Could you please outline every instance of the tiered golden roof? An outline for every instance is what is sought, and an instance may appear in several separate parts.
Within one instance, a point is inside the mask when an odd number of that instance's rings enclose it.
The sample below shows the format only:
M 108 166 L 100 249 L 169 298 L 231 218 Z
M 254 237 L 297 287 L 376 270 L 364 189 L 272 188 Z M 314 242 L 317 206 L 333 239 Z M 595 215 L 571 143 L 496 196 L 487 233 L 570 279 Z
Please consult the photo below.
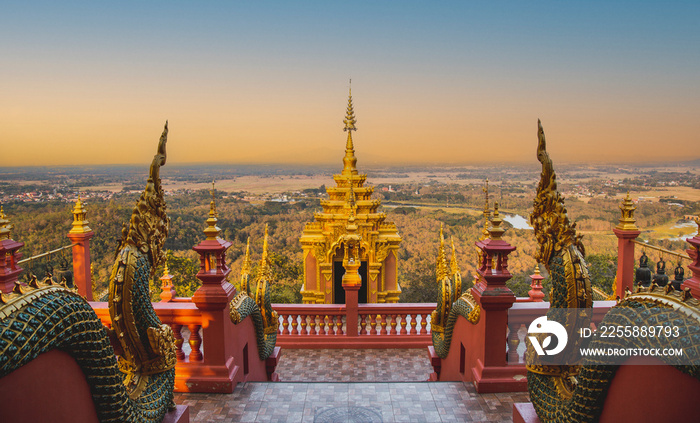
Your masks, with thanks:
M 384 283 L 383 263 L 390 253 L 394 254 L 394 267 L 396 251 L 401 240 L 396 227 L 393 223 L 385 221 L 386 215 L 378 211 L 380 200 L 372 199 L 373 187 L 364 185 L 367 175 L 359 173 L 356 166 L 357 160 L 352 136 L 352 132 L 357 130 L 351 90 L 350 89 L 344 124 L 344 131 L 348 132 L 343 160 L 342 172 L 333 176 L 336 186 L 326 188 L 329 199 L 320 201 L 324 211 L 314 214 L 315 221 L 307 223 L 300 240 L 304 253 L 305 262 L 310 254 L 314 261 L 305 267 L 305 283 L 301 290 L 306 303 L 333 303 L 333 262 L 338 259 L 336 249 L 341 249 L 343 236 L 351 231 L 355 232 L 361 237 L 360 250 L 360 260 L 369 262 L 368 302 L 398 302 L 398 288 L 395 271 L 389 276 L 391 280 L 388 284 Z

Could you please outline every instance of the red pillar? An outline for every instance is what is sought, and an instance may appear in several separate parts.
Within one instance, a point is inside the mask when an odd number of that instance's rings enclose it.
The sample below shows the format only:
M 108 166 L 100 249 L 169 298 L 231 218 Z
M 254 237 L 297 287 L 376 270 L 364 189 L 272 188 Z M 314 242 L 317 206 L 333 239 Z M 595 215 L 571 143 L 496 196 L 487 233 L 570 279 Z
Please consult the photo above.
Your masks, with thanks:
M 350 285 L 342 284 L 345 291 L 346 317 L 346 336 L 358 336 L 358 297 L 360 286 L 358 285 Z
M 84 297 L 89 301 L 93 301 L 92 283 L 90 269 L 91 261 L 89 244 L 89 240 L 94 236 L 94 232 L 90 231 L 83 233 L 69 233 L 68 237 L 73 243 L 72 251 L 73 259 L 74 286 L 78 288 L 78 293 Z
M 230 247 L 231 243 L 218 238 L 213 239 L 206 239 L 193 248 L 200 256 L 200 270 L 196 275 L 203 285 L 192 295 L 192 300 L 201 312 L 202 344 L 204 355 L 201 365 L 187 369 L 176 375 L 176 379 L 181 378 L 185 380 L 187 385 L 191 387 L 193 392 L 207 392 L 232 393 L 235 386 L 239 367 L 235 364 L 233 358 L 234 342 L 232 330 L 227 330 L 227 325 L 231 325 L 229 314 L 229 304 L 236 292 L 235 287 L 226 281 L 230 269 L 226 266 L 225 259 L 226 250 Z
M 483 251 L 481 265 L 477 272 L 482 278 L 472 289 L 472 294 L 483 310 L 477 328 L 475 363 L 472 372 L 478 393 L 523 391 L 527 381 L 522 377 L 522 367 L 508 366 L 506 347 L 507 341 L 508 311 L 516 299 L 514 294 L 505 284 L 512 276 L 508 269 L 507 257 L 515 248 L 500 238 L 504 231 L 500 226 L 502 222 L 496 207 L 489 231 L 490 237 L 475 244 Z
M 628 192 L 619 207 L 621 211 L 621 216 L 618 224 L 613 230 L 618 239 L 618 267 L 616 277 L 616 290 L 615 294 L 620 298 L 624 298 L 626 287 L 634 293 L 634 251 L 635 239 L 639 236 L 640 232 L 635 223 L 634 212 L 636 208 Z
M 699 255 L 700 247 L 700 231 L 699 234 L 694 237 L 687 240 L 687 242 L 691 244 L 692 248 L 686 250 L 693 261 L 689 266 L 689 267 L 692 272 L 692 277 L 684 281 L 682 285 L 682 289 L 689 288 L 694 298 L 700 299 L 700 253 Z
M 625 230 L 614 228 L 613 231 L 618 239 L 618 250 L 617 271 L 616 278 L 617 282 L 615 295 L 624 298 L 626 287 L 634 293 L 634 268 L 635 240 L 642 231 L 636 230 Z

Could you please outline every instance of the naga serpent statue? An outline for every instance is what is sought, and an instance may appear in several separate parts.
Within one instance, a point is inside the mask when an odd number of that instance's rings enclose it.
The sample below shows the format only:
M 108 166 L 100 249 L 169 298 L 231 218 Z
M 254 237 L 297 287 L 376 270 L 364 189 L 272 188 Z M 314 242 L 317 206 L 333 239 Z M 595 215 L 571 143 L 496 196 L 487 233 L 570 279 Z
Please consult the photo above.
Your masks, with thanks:
M 150 302 L 149 281 L 155 268 L 165 260 L 162 247 L 168 231 L 169 220 L 165 212 L 165 203 L 158 170 L 166 163 L 167 121 L 149 172 L 147 186 L 133 210 L 129 227 L 124 229 L 122 239 L 111 275 L 109 291 L 109 308 L 113 327 L 109 334 L 87 301 L 72 290 L 52 284 L 36 283 L 29 287 L 16 286 L 14 293 L 0 298 L 0 378 L 50 350 L 59 349 L 71 355 L 83 371 L 89 384 L 98 418 L 102 422 L 160 422 L 169 408 L 174 407 L 173 394 L 176 358 L 174 337 L 171 327 L 161 324 Z M 118 362 L 110 340 L 110 334 L 118 341 Z
M 241 292 L 232 301 L 230 307 L 230 320 L 236 325 L 248 316 L 252 318 L 256 334 L 256 340 L 259 358 L 264 361 L 274 352 L 279 324 L 278 313 L 272 309 L 271 305 L 269 284 L 272 279 L 272 273 L 270 261 L 268 255 L 268 226 L 266 225 L 265 230 L 262 256 L 258 270 L 255 299 L 251 298 L 249 283 L 250 275 L 250 259 L 249 240 L 246 250 L 241 276 Z
M 436 266 L 436 271 L 438 287 L 438 295 L 436 309 L 431 314 L 431 322 L 432 342 L 436 355 L 443 359 L 448 355 L 455 325 L 458 316 L 462 316 L 473 324 L 478 323 L 480 316 L 480 307 L 476 302 L 469 289 L 461 295 L 461 272 L 457 262 L 454 241 L 451 241 L 452 253 L 449 273 L 445 252 L 445 243 L 442 225 L 440 231 L 440 243 Z
M 576 234 L 575 225 L 568 218 L 563 199 L 557 190 L 556 177 L 552 162 L 547 152 L 544 132 L 538 120 L 538 143 L 537 156 L 542 165 L 541 177 L 534 202 L 534 210 L 530 218 L 539 247 L 536 257 L 539 262 L 545 264 L 552 281 L 548 320 L 566 320 L 569 339 L 575 338 L 573 333 L 581 322 L 571 322 L 579 318 L 570 313 L 561 313 L 562 309 L 586 309 L 592 307 L 592 290 L 580 235 Z M 612 365 L 602 357 L 587 357 L 584 365 L 551 365 L 536 363 L 532 344 L 526 352 L 528 388 L 533 405 L 542 422 L 594 422 L 600 417 L 609 387 L 619 365 Z M 629 293 L 608 312 L 598 327 L 606 326 L 613 330 L 617 327 L 663 325 L 670 311 L 679 311 L 679 316 L 672 324 L 679 326 L 682 337 L 665 339 L 664 347 L 678 348 L 683 347 L 686 354 L 697 357 L 700 353 L 700 303 L 687 292 L 678 292 L 653 285 L 649 289 L 639 288 L 635 294 Z M 651 348 L 660 346 L 657 337 L 601 337 L 596 333 L 588 343 L 587 348 Z M 677 357 L 663 357 L 663 361 L 696 378 L 700 378 L 700 366 L 693 365 L 680 366 Z

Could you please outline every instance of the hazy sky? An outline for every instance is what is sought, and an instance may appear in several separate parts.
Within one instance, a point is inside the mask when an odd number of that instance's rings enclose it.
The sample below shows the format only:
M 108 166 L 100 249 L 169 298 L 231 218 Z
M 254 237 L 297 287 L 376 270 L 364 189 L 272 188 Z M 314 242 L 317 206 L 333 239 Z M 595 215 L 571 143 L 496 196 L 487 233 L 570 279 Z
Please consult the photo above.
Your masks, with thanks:
M 5 2 L 0 10 L 0 166 L 102 163 L 149 163 L 165 120 L 170 119 L 169 160 L 176 163 L 219 162 L 307 163 L 341 161 L 345 140 L 342 122 L 347 102 L 348 78 L 351 78 L 358 130 L 354 136 L 359 164 L 456 163 L 535 161 L 537 117 L 542 119 L 553 160 L 563 162 L 696 159 L 700 152 L 700 1 L 585 1 L 465 1 L 239 2 L 49 2 Z

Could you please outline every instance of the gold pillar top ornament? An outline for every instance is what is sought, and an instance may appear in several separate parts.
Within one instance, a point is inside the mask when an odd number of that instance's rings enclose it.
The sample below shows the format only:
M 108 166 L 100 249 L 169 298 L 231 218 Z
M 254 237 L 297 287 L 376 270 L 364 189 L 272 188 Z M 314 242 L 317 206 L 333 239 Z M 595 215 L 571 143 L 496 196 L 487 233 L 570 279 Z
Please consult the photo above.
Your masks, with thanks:
M 80 195 L 78 195 L 78 198 L 75 204 L 72 212 L 74 216 L 74 220 L 69 234 L 82 234 L 87 233 L 93 231 L 88 227 L 89 222 L 87 220 L 87 211 L 83 204 L 81 200 Z
M 438 283 L 444 279 L 444 278 L 449 276 L 448 273 L 447 263 L 445 251 L 445 243 L 443 229 L 443 225 L 441 222 L 439 236 L 440 240 L 437 258 L 436 261 L 436 275 Z
M 635 224 L 636 220 L 634 217 L 634 212 L 637 208 L 634 204 L 632 200 L 628 191 L 626 196 L 623 200 L 619 207 L 621 211 L 621 217 L 619 220 L 619 224 L 615 227 L 620 230 L 636 231 L 638 228 Z
M 218 214 L 216 210 L 215 197 L 215 183 L 213 180 L 212 185 L 212 192 L 211 190 L 212 198 L 210 205 L 209 218 L 206 220 L 207 226 L 203 232 L 207 236 L 206 240 L 216 240 L 220 234 L 221 230 L 217 225 L 218 220 L 217 218 Z
M 169 267 L 168 269 L 167 258 L 164 265 L 164 269 L 163 276 L 161 279 L 166 278 L 172 278 L 172 277 L 169 273 Z
M 348 131 L 348 135 L 346 143 L 345 155 L 343 159 L 344 167 L 342 171 L 342 175 L 354 175 L 358 174 L 356 167 L 357 158 L 355 156 L 355 152 L 352 137 L 352 131 L 356 131 L 357 129 L 355 125 L 356 121 L 353 108 L 351 90 L 350 86 L 349 93 L 348 105 L 347 107 L 346 116 L 343 122 L 345 123 L 344 131 Z
M 503 234 L 506 230 L 501 226 L 503 220 L 500 216 L 498 209 L 498 202 L 495 202 L 494 209 L 493 217 L 491 220 L 491 224 L 488 231 L 491 239 L 494 240 L 500 240 Z
M 12 226 L 9 219 L 5 214 L 2 206 L 0 206 L 0 240 L 11 239 L 11 232 Z

